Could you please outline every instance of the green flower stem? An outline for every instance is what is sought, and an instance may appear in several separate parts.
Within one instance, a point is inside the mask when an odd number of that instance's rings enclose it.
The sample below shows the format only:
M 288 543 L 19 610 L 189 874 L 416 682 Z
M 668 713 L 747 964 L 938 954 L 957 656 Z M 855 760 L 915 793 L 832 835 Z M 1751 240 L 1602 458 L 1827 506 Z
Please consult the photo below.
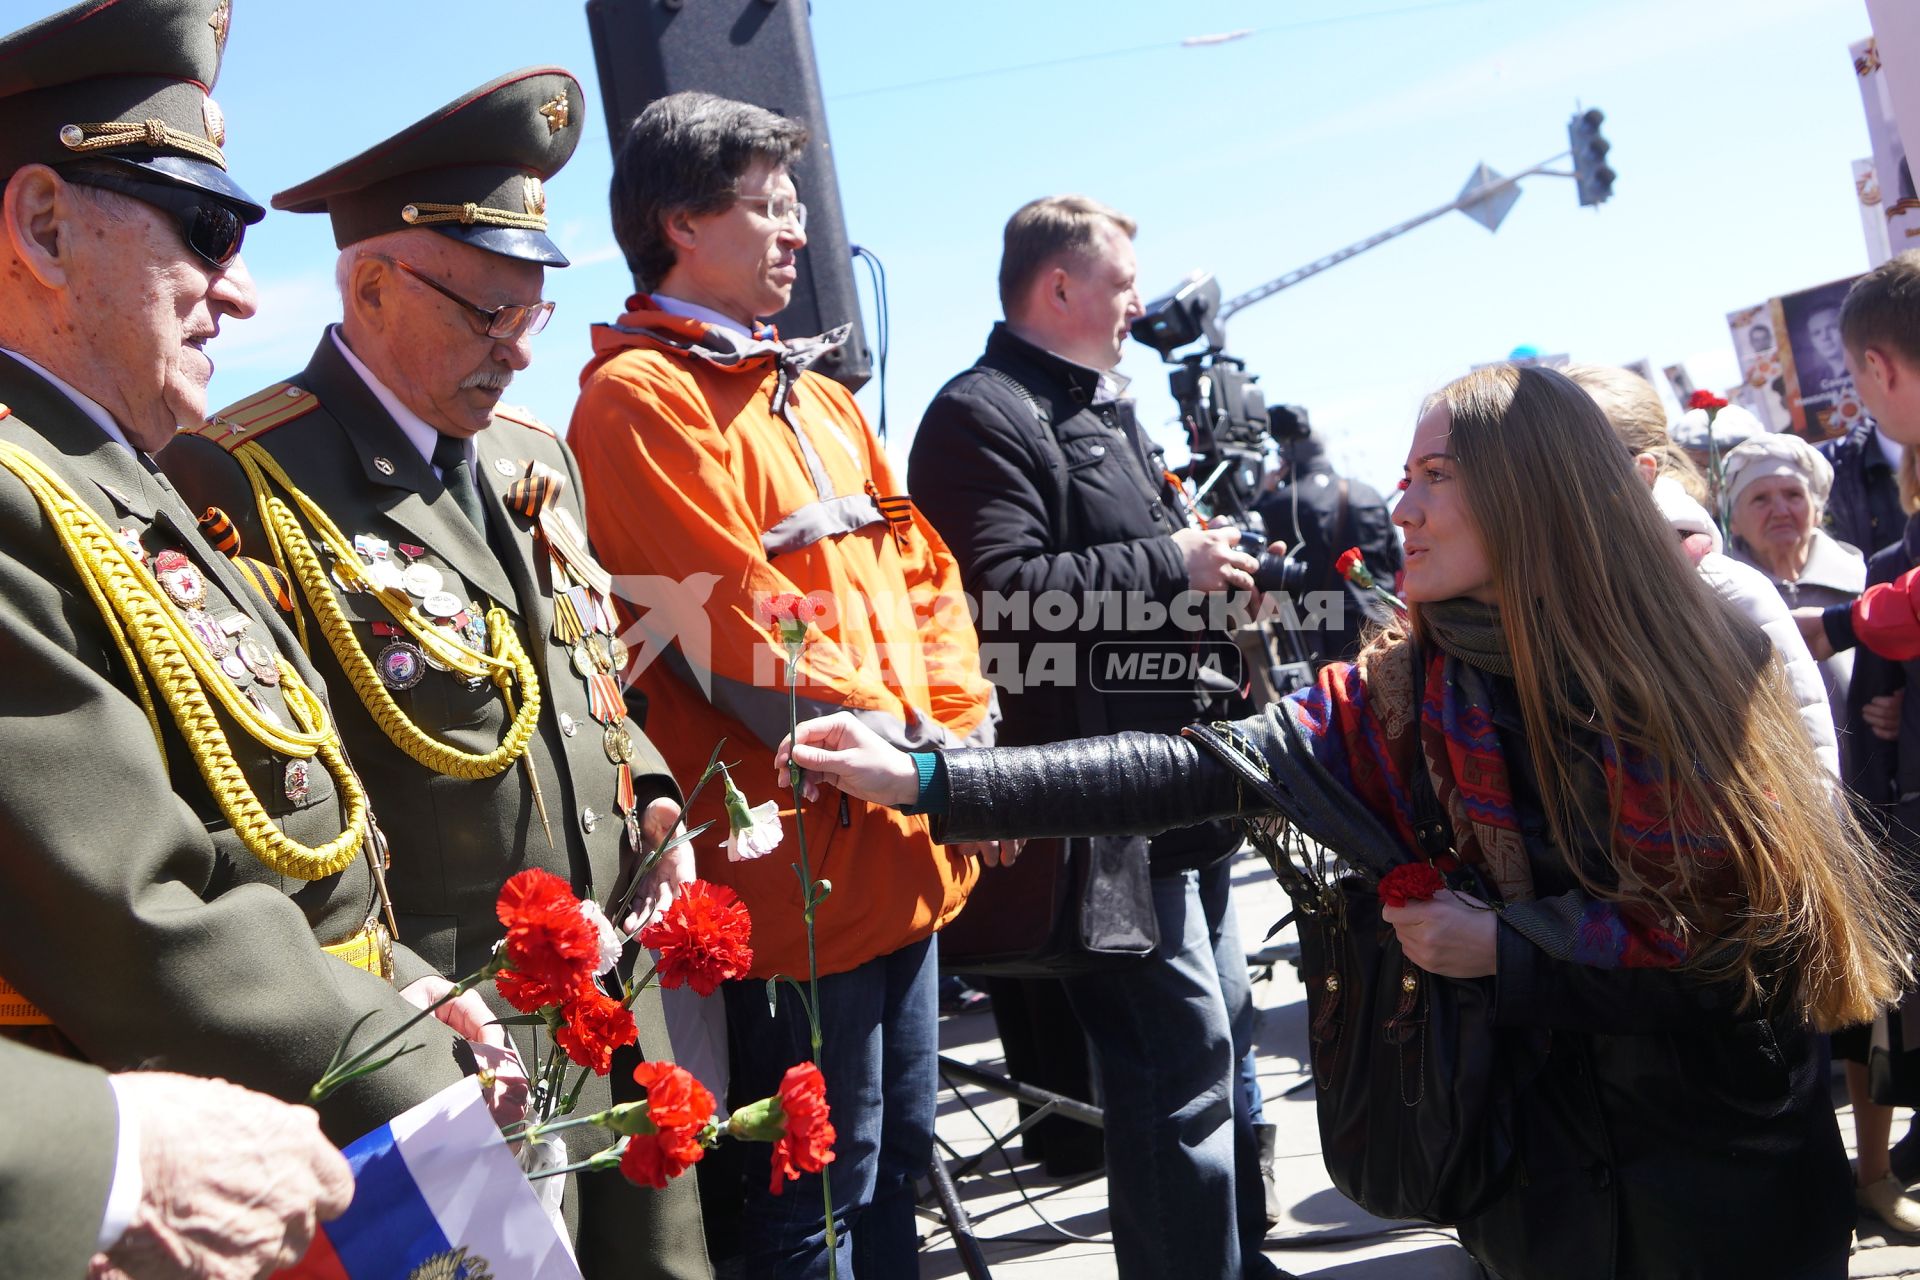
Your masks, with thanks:
M 585 1160 L 553 1169 L 527 1175 L 529 1181 L 534 1181 L 588 1171 L 596 1171 L 614 1168 L 619 1164 L 621 1149 L 618 1143 L 597 1153 Z
M 375 1062 L 380 1053 L 442 1007 L 498 972 L 505 966 L 504 956 L 497 956 L 485 966 L 455 983 L 449 991 L 362 1050 L 343 1061 L 340 1056 L 347 1044 L 372 1013 L 356 1022 L 320 1079 L 309 1091 L 309 1103 L 317 1104 L 351 1081 L 378 1070 L 399 1057 L 423 1046 L 411 1045 Z
M 789 773 L 794 805 L 799 858 L 798 872 L 802 886 L 803 913 L 807 943 L 808 981 L 805 1003 L 808 1018 L 813 1062 L 818 1067 L 821 1058 L 822 1034 L 818 1012 L 819 1006 L 815 919 L 817 905 L 822 898 L 811 875 L 804 819 L 803 772 L 790 759 Z M 821 1171 L 825 1229 L 825 1240 L 830 1280 L 837 1280 L 837 1235 L 828 1170 Z M 797 736 L 797 686 L 800 658 L 805 642 L 787 641 L 787 682 L 789 698 L 789 740 Z
M 655 981 L 659 965 L 655 963 L 649 967 L 645 974 L 626 991 L 623 1001 L 623 1006 L 630 1009 L 638 995 Z

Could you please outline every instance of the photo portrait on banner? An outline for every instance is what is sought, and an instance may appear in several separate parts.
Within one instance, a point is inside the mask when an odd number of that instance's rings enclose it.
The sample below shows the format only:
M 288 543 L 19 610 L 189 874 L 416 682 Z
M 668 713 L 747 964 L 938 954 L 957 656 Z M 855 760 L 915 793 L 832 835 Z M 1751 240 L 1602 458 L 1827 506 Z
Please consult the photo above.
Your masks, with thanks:
M 1792 428 L 1814 442 L 1843 434 L 1860 412 L 1852 378 L 1847 370 L 1840 325 L 1840 309 L 1853 278 L 1849 277 L 1781 297 L 1777 301 L 1790 357 L 1787 404 L 1793 418 Z
M 1794 425 L 1788 397 L 1788 384 L 1791 373 L 1789 348 L 1783 339 L 1778 300 L 1769 301 L 1728 313 L 1727 319 L 1743 382 L 1728 398 L 1748 409 L 1770 431 L 1786 430 Z

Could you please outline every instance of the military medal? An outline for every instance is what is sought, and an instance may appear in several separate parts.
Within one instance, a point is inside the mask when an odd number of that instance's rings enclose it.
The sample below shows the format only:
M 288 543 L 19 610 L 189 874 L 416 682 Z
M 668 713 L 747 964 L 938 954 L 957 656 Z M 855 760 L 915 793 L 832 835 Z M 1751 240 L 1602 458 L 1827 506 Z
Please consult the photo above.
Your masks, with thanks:
M 440 592 L 443 586 L 443 578 L 439 571 L 429 565 L 416 561 L 406 567 L 401 576 L 405 590 L 410 594 L 423 600 Z
M 406 590 L 403 572 L 389 560 L 381 559 L 374 562 L 369 568 L 369 574 L 377 586 L 387 590 L 402 591 Z
M 234 683 L 244 685 L 249 679 L 249 669 L 237 653 L 230 652 L 218 661 L 222 670 Z
M 258 687 L 249 687 L 246 691 L 246 695 L 249 701 L 265 719 L 276 726 L 284 727 L 284 722 L 279 714 L 266 699 Z
M 206 584 L 200 572 L 180 551 L 170 550 L 159 553 L 155 558 L 155 575 L 163 590 L 174 603 L 184 609 L 195 608 L 206 599 Z
M 421 609 L 436 619 L 451 619 L 462 612 L 463 607 L 458 597 L 449 591 L 439 589 L 428 594 L 422 601 Z
M 145 564 L 148 557 L 137 533 L 131 528 L 127 526 L 122 526 L 116 531 L 123 545 L 131 556 L 139 563 Z
M 630 654 L 629 646 L 619 636 L 609 634 L 606 642 L 612 671 L 624 671 L 627 665 Z
M 383 683 L 390 689 L 399 690 L 410 689 L 419 684 L 424 677 L 427 669 L 426 659 L 420 648 L 410 642 L 395 640 L 382 649 L 375 661 Z
M 610 674 L 596 672 L 587 679 L 590 714 L 595 721 L 604 725 L 614 723 L 624 717 L 624 702 L 617 683 Z
M 248 671 L 263 684 L 271 686 L 279 683 L 280 675 L 277 660 L 272 650 L 262 642 L 252 637 L 244 637 L 237 642 L 236 653 Z
M 287 800 L 291 803 L 297 805 L 305 801 L 311 789 L 310 763 L 304 759 L 291 759 L 284 770 L 283 789 Z
M 484 616 L 476 610 L 466 617 L 466 621 L 460 624 L 460 630 L 470 647 L 478 652 L 485 653 L 489 652 L 489 638 L 487 624 Z
M 603 747 L 609 760 L 615 764 L 626 765 L 635 757 L 635 751 L 631 735 L 621 723 L 607 725 L 603 735 Z
M 225 658 L 232 652 L 233 644 L 227 633 L 215 619 L 203 609 L 189 607 L 184 609 L 184 616 L 189 628 L 207 651 L 218 661 Z

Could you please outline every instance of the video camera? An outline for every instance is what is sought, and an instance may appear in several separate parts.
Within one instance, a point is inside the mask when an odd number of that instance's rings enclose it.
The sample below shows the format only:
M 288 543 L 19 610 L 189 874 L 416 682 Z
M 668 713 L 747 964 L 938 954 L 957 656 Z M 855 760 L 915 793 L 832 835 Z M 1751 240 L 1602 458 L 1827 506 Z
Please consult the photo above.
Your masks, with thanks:
M 1284 446 L 1306 434 L 1306 412 L 1294 406 L 1266 406 L 1256 375 L 1247 373 L 1244 361 L 1226 353 L 1223 322 L 1219 318 L 1220 286 L 1212 274 L 1196 271 L 1166 296 L 1154 300 L 1130 327 L 1130 336 L 1157 351 L 1164 362 L 1179 366 L 1169 374 L 1170 391 L 1178 404 L 1191 456 L 1186 475 L 1196 484 L 1194 499 L 1206 515 L 1225 515 L 1244 530 L 1241 548 L 1261 561 L 1254 580 L 1260 591 L 1297 589 L 1305 584 L 1305 567 L 1297 559 L 1267 554 L 1263 523 L 1254 506 L 1266 467 L 1266 446 L 1270 437 Z M 1174 353 L 1201 341 L 1205 347 L 1184 357 Z

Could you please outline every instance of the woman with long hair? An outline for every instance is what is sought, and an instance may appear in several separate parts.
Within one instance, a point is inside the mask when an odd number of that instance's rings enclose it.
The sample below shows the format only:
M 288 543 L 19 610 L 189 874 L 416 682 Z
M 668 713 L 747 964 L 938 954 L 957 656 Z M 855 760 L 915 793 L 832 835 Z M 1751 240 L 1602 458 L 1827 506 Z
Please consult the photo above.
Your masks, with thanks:
M 1261 715 L 1223 727 L 1275 784 L 1257 793 L 1194 738 L 1131 734 L 1038 747 L 907 755 L 843 715 L 805 723 L 781 757 L 859 797 L 930 812 L 940 840 L 1157 830 L 1216 816 L 1270 817 L 1269 801 L 1334 786 L 1372 810 L 1408 861 L 1421 857 L 1410 784 L 1422 770 L 1445 817 L 1467 890 L 1381 909 L 1408 961 L 1429 973 L 1488 992 L 1497 1029 L 1519 1030 L 1542 1056 L 1509 1099 L 1515 1158 L 1495 1198 L 1458 1225 L 1464 1244 L 1500 1278 L 1843 1277 L 1854 1210 L 1844 1155 L 1811 1032 L 1859 1023 L 1896 997 L 1907 979 L 1907 923 L 1877 890 L 1887 869 L 1818 768 L 1773 648 L 1695 573 L 1600 411 L 1581 389 L 1551 370 L 1499 366 L 1451 382 L 1422 407 L 1394 520 L 1405 533 L 1407 621 Z

